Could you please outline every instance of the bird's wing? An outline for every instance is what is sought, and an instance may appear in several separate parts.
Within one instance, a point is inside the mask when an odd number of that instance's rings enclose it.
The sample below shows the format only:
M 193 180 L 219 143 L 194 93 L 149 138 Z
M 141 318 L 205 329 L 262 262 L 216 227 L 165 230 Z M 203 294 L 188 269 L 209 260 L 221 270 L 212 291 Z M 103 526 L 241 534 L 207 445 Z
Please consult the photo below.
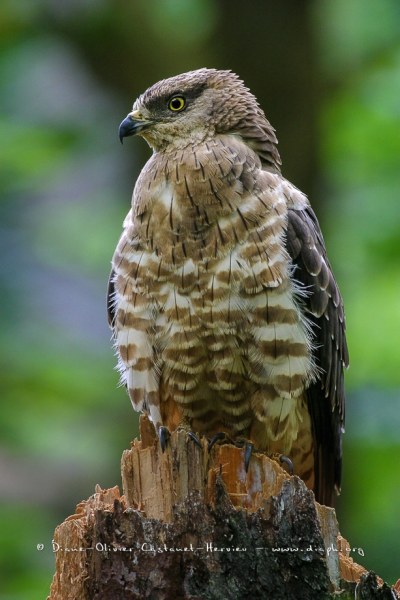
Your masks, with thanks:
M 345 403 L 343 370 L 348 364 L 348 353 L 345 335 L 345 320 L 342 300 L 327 257 L 324 240 L 316 216 L 309 205 L 298 210 L 289 207 L 288 214 L 288 224 L 286 242 L 288 251 L 296 268 L 292 276 L 308 290 L 304 302 L 313 331 L 314 341 L 313 357 L 320 370 L 320 376 L 307 388 L 307 398 L 313 429 L 315 464 L 315 494 L 318 501 L 326 505 L 333 505 L 336 490 L 340 490 L 342 453 L 341 440 L 344 423 Z

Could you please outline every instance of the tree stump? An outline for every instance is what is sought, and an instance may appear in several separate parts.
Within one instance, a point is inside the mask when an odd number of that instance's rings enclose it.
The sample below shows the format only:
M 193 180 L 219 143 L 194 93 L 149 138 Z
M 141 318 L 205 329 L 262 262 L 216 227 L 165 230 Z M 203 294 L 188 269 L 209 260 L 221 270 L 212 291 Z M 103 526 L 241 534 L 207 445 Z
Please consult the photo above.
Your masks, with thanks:
M 134 441 L 130 450 L 125 450 L 121 460 L 123 492 L 121 497 L 117 487 L 103 491 L 98 485 L 95 494 L 77 506 L 76 513 L 57 527 L 54 538 L 56 569 L 48 600 L 219 600 L 265 598 L 272 600 L 321 600 L 335 598 L 396 599 L 396 592 L 352 560 L 347 542 L 340 536 L 334 510 L 316 503 L 313 494 L 299 478 L 290 475 L 275 461 L 262 454 L 252 455 L 248 473 L 245 472 L 243 450 L 231 445 L 214 446 L 209 455 L 206 440 L 202 440 L 202 450 L 189 439 L 184 431 L 172 432 L 166 452 L 162 453 L 152 425 L 145 417 L 141 417 L 141 439 Z

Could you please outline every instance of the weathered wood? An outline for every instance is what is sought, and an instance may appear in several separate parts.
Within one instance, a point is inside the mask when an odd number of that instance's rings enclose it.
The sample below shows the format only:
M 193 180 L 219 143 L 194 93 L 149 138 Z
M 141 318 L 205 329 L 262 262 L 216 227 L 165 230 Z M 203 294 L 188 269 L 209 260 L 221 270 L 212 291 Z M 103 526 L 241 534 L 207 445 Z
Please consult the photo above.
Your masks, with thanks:
M 202 449 L 189 439 L 185 431 L 176 431 L 170 438 L 167 451 L 162 454 L 153 428 L 149 429 L 149 420 L 141 416 L 140 427 L 141 441 L 135 440 L 130 450 L 124 451 L 121 464 L 123 491 L 128 507 L 136 508 L 144 512 L 148 518 L 154 518 L 167 522 L 171 522 L 175 505 L 185 500 L 190 492 L 196 492 L 207 503 L 214 503 L 215 485 L 217 474 L 221 477 L 233 505 L 242 508 L 254 511 L 261 507 L 264 499 L 274 495 L 280 490 L 285 479 L 289 479 L 289 475 L 273 460 L 264 455 L 253 454 L 248 473 L 244 470 L 244 450 L 230 445 L 215 445 L 209 456 L 206 439 L 202 438 Z
M 244 468 L 243 451 L 231 445 L 214 446 L 209 456 L 205 439 L 201 449 L 189 440 L 184 430 L 172 433 L 166 452 L 162 453 L 151 424 L 143 417 L 141 423 L 141 441 L 135 440 L 130 450 L 124 451 L 121 464 L 124 495 L 120 497 L 118 488 L 103 490 L 98 487 L 92 497 L 78 505 L 76 513 L 55 530 L 56 569 L 49 600 L 129 600 L 133 599 L 172 600 L 222 600 L 252 598 L 322 600 L 336 597 L 353 598 L 356 585 L 359 598 L 396 598 L 393 591 L 351 560 L 346 541 L 340 536 L 334 510 L 319 505 L 301 480 L 291 476 L 274 460 L 258 453 L 252 457 L 248 474 Z
M 90 534 L 94 525 L 96 513 L 109 512 L 113 510 L 115 500 L 119 500 L 120 496 L 118 487 L 105 490 L 96 485 L 96 491 L 93 496 L 77 505 L 75 514 L 70 516 L 61 524 L 56 529 L 54 537 L 53 548 L 56 559 L 56 570 L 53 578 L 49 600 L 83 600 L 88 598 L 87 593 L 88 564 L 92 552 L 92 542 Z

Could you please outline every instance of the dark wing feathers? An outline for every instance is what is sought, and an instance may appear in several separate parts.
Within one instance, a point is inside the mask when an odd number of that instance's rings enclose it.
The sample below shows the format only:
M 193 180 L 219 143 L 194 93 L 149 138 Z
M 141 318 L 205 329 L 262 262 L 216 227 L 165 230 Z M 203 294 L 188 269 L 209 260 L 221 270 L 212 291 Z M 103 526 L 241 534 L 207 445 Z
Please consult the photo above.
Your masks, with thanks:
M 323 237 L 316 217 L 311 207 L 299 210 L 289 209 L 287 235 L 286 242 L 288 251 L 296 268 L 293 277 L 307 289 L 308 294 L 304 300 L 314 335 L 314 359 L 321 371 L 318 380 L 311 384 L 307 391 L 308 404 L 312 422 L 315 450 L 315 494 L 318 501 L 327 505 L 334 505 L 335 491 L 340 489 L 342 455 L 341 440 L 344 423 L 344 409 L 345 405 L 343 371 L 348 364 L 348 354 L 345 333 L 345 320 L 342 300 L 327 257 Z

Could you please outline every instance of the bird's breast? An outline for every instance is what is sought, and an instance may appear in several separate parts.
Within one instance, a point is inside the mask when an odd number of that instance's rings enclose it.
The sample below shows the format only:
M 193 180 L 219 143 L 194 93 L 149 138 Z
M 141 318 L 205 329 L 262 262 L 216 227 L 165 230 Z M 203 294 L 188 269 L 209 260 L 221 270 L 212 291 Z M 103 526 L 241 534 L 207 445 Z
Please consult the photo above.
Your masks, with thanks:
M 137 339 L 146 349 L 142 352 L 148 360 L 150 349 L 163 400 L 173 399 L 191 419 L 225 422 L 235 431 L 245 431 L 255 414 L 265 419 L 265 403 L 260 403 L 255 393 L 262 388 L 268 401 L 299 398 L 313 372 L 307 326 L 299 308 L 290 274 L 289 258 L 284 245 L 287 208 L 280 178 L 261 170 L 251 155 L 232 153 L 229 148 L 222 151 L 220 163 L 215 158 L 215 148 L 211 146 L 202 152 L 194 152 L 189 158 L 176 155 L 170 163 L 164 156 L 163 161 L 150 164 L 136 187 L 132 212 L 113 260 L 116 277 L 118 320 L 122 338 Z M 134 358 L 130 368 L 135 369 Z

